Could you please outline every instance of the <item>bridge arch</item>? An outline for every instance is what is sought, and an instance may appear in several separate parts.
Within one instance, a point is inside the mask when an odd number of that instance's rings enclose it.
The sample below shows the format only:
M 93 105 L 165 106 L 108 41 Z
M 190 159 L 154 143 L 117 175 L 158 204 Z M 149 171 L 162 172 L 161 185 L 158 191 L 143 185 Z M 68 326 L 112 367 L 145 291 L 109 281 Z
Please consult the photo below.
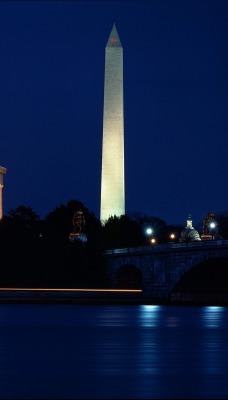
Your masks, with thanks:
M 210 258 L 196 263 L 190 268 L 184 272 L 174 284 L 171 290 L 172 293 L 224 293 L 228 293 L 228 257 L 216 257 L 214 258 Z
M 177 298 L 176 294 L 181 282 L 185 281 L 185 286 L 189 276 L 195 278 L 194 285 L 199 281 L 206 282 L 210 277 L 210 281 L 215 283 L 213 276 L 217 274 L 223 280 L 224 290 L 224 297 L 228 297 L 228 288 L 225 295 L 228 266 L 228 240 L 219 240 L 217 241 L 202 241 L 194 243 L 181 243 L 159 244 L 155 246 L 144 246 L 140 247 L 108 250 L 105 252 L 107 273 L 112 288 L 140 288 L 143 292 L 143 298 L 148 299 L 173 299 Z M 216 273 L 219 267 L 220 273 Z M 185 275 L 189 272 L 189 275 Z
M 142 287 L 142 276 L 141 272 L 135 265 L 131 264 L 125 264 L 118 268 L 115 274 L 115 287 L 119 289 L 141 289 Z

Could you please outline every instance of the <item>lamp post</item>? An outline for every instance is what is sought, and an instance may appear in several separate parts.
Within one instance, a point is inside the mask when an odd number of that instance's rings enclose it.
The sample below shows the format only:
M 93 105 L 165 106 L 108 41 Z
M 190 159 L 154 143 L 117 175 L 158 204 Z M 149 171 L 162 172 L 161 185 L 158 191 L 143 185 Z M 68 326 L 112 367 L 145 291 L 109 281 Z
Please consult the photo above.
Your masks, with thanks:
M 146 233 L 149 237 L 153 232 L 152 228 L 148 227 L 147 229 L 146 227 Z
M 169 236 L 169 237 L 171 240 L 171 242 L 174 242 L 176 237 L 177 236 L 173 233 L 172 232 Z
M 151 242 L 151 237 L 153 233 L 153 229 L 151 227 L 147 227 L 145 230 L 145 232 L 148 237 L 150 242 Z
M 212 236 L 212 240 L 214 240 L 214 235 L 216 227 L 216 222 L 215 221 L 211 221 L 209 225 Z

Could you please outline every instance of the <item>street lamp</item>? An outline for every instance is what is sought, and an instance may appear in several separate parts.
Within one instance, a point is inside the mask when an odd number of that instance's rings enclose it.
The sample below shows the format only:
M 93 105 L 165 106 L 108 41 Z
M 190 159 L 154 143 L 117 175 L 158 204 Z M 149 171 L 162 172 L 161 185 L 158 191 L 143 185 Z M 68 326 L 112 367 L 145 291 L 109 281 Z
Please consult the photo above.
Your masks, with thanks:
M 151 238 L 153 233 L 153 229 L 149 226 L 146 228 L 145 229 L 145 233 L 149 240 L 149 242 L 151 242 Z
M 148 227 L 146 230 L 146 233 L 149 237 L 153 232 L 152 228 Z
M 170 234 L 170 239 L 173 241 L 176 237 L 177 236 L 173 233 Z
M 216 228 L 216 222 L 215 221 L 211 221 L 209 224 L 209 226 L 212 236 L 212 240 L 214 240 L 214 236 Z

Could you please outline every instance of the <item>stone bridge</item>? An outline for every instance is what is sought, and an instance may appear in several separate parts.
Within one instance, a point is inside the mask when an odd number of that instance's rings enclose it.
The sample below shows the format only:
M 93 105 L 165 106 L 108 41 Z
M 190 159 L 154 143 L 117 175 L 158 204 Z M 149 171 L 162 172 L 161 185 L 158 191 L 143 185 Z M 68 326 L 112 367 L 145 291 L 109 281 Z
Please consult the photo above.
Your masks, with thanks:
M 228 240 L 213 240 L 211 241 L 206 241 L 183 243 L 156 244 L 151 246 L 147 246 L 131 248 L 107 250 L 105 253 L 107 270 L 110 283 L 112 288 L 119 289 L 129 288 L 133 289 L 142 288 L 143 298 L 170 299 L 176 285 L 187 272 L 194 267 L 202 264 L 206 269 L 208 263 L 219 264 L 219 260 L 225 260 L 227 267 L 227 275 L 228 273 Z

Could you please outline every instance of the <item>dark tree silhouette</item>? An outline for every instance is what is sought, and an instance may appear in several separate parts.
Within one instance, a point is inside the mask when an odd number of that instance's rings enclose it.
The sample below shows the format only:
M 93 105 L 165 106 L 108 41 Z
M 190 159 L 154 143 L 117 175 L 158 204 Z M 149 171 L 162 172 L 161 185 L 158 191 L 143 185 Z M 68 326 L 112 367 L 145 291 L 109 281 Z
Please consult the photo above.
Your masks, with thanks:
M 228 239 L 228 212 L 223 212 L 221 213 L 216 215 L 216 219 L 218 222 L 218 232 L 222 237 L 224 239 Z
M 99 221 L 95 217 L 80 201 L 72 200 L 65 205 L 61 205 L 47 215 L 44 220 L 40 220 L 39 216 L 29 207 L 21 206 L 11 212 L 0 221 L 0 234 L 1 244 L 3 249 L 1 259 L 2 266 L 0 276 L 0 280 L 3 286 L 28 287 L 104 287 L 106 282 L 101 242 L 101 226 Z M 86 225 L 88 240 L 85 245 L 78 240 L 71 244 L 69 240 L 69 235 L 73 228 L 72 224 L 72 220 L 74 212 L 77 207 L 81 208 L 85 214 Z
M 131 219 L 128 216 L 124 215 L 119 217 L 115 216 L 110 218 L 104 225 L 103 230 L 104 244 L 105 248 L 118 248 L 131 247 L 138 246 L 144 243 L 144 237 L 139 223 Z
M 143 215 L 145 216 L 140 216 L 137 218 L 137 222 L 140 226 L 145 239 L 144 240 L 145 244 L 149 244 L 149 238 L 147 234 L 146 235 L 146 230 L 149 226 L 152 230 L 152 234 L 151 237 L 155 238 L 157 243 L 163 243 L 167 242 L 168 238 L 168 227 L 165 221 L 158 217 Z

